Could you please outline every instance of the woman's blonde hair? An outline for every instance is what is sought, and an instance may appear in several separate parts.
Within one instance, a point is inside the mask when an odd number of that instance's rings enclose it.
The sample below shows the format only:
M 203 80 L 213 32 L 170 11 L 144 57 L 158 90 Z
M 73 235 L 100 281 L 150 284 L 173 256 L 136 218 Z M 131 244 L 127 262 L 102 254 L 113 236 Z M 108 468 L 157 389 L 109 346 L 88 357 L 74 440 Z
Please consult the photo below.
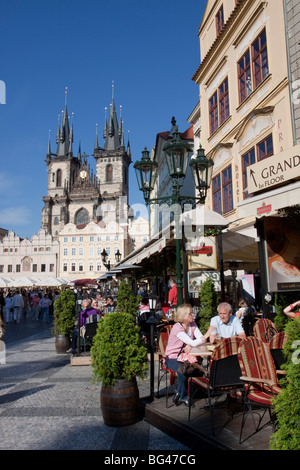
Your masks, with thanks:
M 182 322 L 186 316 L 190 313 L 192 308 L 191 304 L 182 304 L 177 308 L 176 317 L 176 322 Z

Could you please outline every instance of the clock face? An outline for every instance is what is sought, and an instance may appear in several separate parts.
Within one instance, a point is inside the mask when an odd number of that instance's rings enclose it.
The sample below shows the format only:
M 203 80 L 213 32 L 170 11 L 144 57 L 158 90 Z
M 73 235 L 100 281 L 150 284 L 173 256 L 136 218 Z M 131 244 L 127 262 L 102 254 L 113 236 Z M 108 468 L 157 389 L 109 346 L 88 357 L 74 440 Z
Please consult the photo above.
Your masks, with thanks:
M 87 174 L 88 173 L 84 170 L 83 169 L 80 173 L 80 177 L 83 179 L 86 178 Z

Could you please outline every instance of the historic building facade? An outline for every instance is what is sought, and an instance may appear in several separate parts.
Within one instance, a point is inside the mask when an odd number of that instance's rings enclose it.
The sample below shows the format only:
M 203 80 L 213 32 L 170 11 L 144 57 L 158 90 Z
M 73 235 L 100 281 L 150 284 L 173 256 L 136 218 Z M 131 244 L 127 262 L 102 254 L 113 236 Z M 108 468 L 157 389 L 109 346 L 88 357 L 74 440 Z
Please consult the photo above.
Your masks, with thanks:
M 129 252 L 148 238 L 149 226 L 147 221 L 131 217 L 128 205 L 129 183 L 129 166 L 132 162 L 129 141 L 125 149 L 122 118 L 118 120 L 114 98 L 114 85 L 112 99 L 108 118 L 106 115 L 103 132 L 104 146 L 99 146 L 97 129 L 93 153 L 96 168 L 95 172 L 89 167 L 87 155 L 81 153 L 80 145 L 76 156 L 73 152 L 73 123 L 69 119 L 67 105 L 67 92 L 65 98 L 65 107 L 59 122 L 56 137 L 56 153 L 51 152 L 51 142 L 49 137 L 46 161 L 48 172 L 47 192 L 43 199 L 41 231 L 30 239 L 21 240 L 15 233 L 0 229 L 3 240 L 0 244 L 0 275 L 15 278 L 24 276 L 49 277 L 62 277 L 70 280 L 79 277 L 97 278 L 107 270 L 102 260 L 101 253 L 105 250 L 108 256 L 106 262 L 112 266 L 116 263 L 115 254 L 120 252 L 122 260 Z M 142 223 L 143 236 L 139 231 Z
M 59 246 L 58 240 L 53 240 L 53 237 L 42 228 L 38 233 L 33 235 L 30 239 L 22 239 L 12 231 L 5 236 L 0 244 L 0 276 L 6 278 L 16 278 L 23 277 L 36 278 L 59 277 L 58 268 Z
M 201 62 L 193 77 L 194 82 L 199 85 L 201 133 L 201 142 L 207 157 L 213 159 L 214 164 L 211 188 L 206 201 L 206 207 L 227 217 L 229 224 L 228 229 L 231 234 L 249 235 L 249 256 L 257 241 L 263 242 L 262 232 L 256 233 L 262 218 L 277 215 L 278 210 L 298 204 L 300 191 L 299 130 L 299 102 L 297 92 L 297 81 L 299 74 L 299 25 L 297 33 L 297 9 L 299 19 L 299 3 L 287 0 L 276 2 L 245 0 L 208 0 L 199 31 Z M 231 257 L 236 260 L 237 268 L 250 272 L 247 258 Z M 262 256 L 256 272 L 264 271 Z M 193 122 L 198 121 L 194 112 L 190 117 Z M 268 290 L 267 281 L 263 286 L 263 294 Z

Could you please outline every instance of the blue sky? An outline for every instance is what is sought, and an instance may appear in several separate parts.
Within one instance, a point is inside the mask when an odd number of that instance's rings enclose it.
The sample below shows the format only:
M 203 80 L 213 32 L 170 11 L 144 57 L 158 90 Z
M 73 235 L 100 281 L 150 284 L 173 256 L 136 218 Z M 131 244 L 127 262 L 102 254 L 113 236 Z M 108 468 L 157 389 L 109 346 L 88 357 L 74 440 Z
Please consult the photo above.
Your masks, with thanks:
M 118 113 L 121 104 L 126 145 L 129 134 L 133 162 L 130 170 L 130 205 L 144 202 L 137 185 L 133 168 L 133 163 L 140 158 L 145 145 L 150 149 L 155 143 L 156 134 L 171 129 L 171 116 L 175 116 L 181 133 L 190 126 L 186 120 L 198 101 L 198 88 L 191 78 L 200 63 L 200 49 L 198 31 L 207 0 L 111 0 L 2 0 L 0 6 L 0 80 L 5 83 L 6 104 L 0 104 L 0 227 L 15 231 L 21 237 L 30 237 L 40 229 L 41 223 L 42 198 L 47 192 L 47 167 L 45 162 L 49 131 L 51 136 L 51 151 L 56 152 L 55 140 L 58 118 L 64 106 L 65 90 L 68 86 L 68 110 L 70 117 L 73 112 L 74 138 L 73 151 L 76 155 L 81 140 L 81 151 L 89 155 L 90 167 L 95 168 L 93 153 L 96 129 L 98 123 L 99 146 L 103 144 L 102 134 L 104 122 L 105 107 L 110 107 L 113 80 L 115 85 L 115 102 Z

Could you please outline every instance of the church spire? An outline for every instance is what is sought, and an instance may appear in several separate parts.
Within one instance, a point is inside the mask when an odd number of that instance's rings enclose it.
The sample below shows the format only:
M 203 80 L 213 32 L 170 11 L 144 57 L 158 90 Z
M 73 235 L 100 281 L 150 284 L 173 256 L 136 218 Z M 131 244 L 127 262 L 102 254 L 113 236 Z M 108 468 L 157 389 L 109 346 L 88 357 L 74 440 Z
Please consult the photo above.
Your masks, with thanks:
M 47 156 L 50 156 L 51 154 L 50 138 L 50 134 L 51 132 L 49 128 L 48 146 L 47 151 Z
M 94 149 L 98 149 L 99 148 L 98 139 L 98 124 L 96 124 L 96 133 L 95 144 Z
M 57 136 L 57 155 L 60 156 L 65 156 L 69 153 L 70 145 L 70 138 L 71 138 L 73 142 L 73 135 L 74 134 L 70 135 L 69 121 L 67 107 L 67 88 L 66 86 L 65 95 L 65 104 L 64 111 L 62 111 L 62 116 L 60 125 L 60 129 L 58 129 Z
M 117 150 L 121 145 L 121 138 L 120 131 L 121 133 L 123 128 L 119 129 L 118 121 L 116 112 L 114 98 L 114 81 L 112 84 L 112 102 L 110 108 L 110 112 L 108 122 L 108 124 L 105 118 L 105 124 L 104 131 L 103 135 L 105 140 L 104 149 L 107 150 Z

